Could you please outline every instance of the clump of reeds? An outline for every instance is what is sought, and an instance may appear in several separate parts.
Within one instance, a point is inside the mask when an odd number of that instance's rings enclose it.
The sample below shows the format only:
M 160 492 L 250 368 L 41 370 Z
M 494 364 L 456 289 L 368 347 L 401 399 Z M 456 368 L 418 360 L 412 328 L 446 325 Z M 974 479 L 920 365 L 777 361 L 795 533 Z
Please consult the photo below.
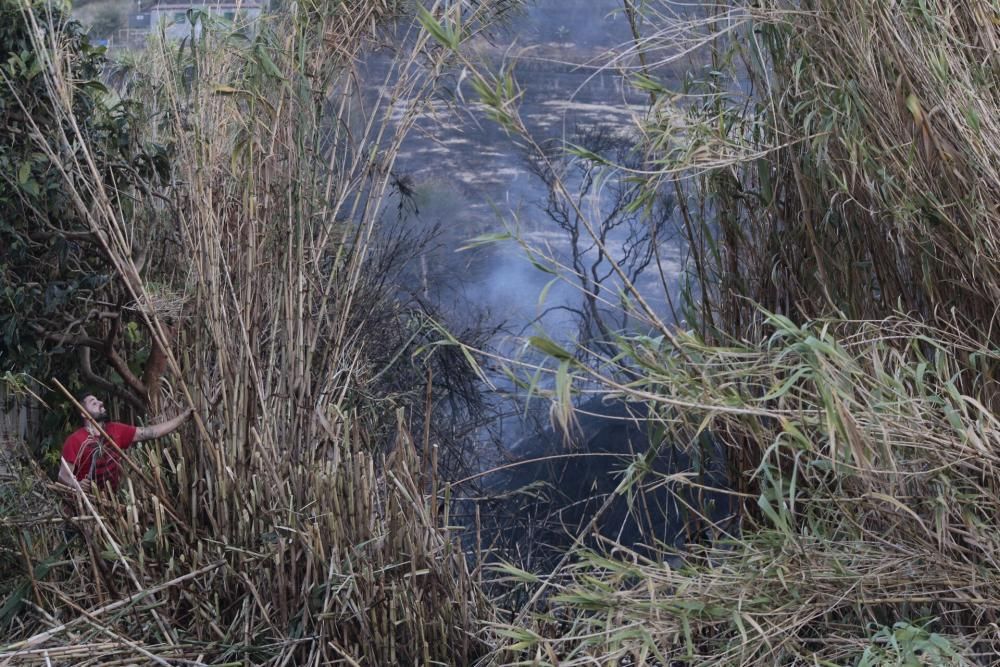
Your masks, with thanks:
M 621 340 L 624 357 L 642 365 L 645 379 L 617 386 L 617 392 L 652 405 L 668 441 L 688 437 L 692 428 L 708 429 L 726 442 L 755 448 L 756 467 L 744 472 L 752 489 L 738 494 L 746 507 L 738 518 L 713 523 L 706 517 L 708 541 L 690 544 L 687 553 L 664 549 L 661 560 L 611 543 L 602 553 L 580 549 L 562 569 L 533 587 L 546 587 L 511 629 L 513 655 L 540 654 L 548 664 L 635 663 L 685 661 L 700 664 L 787 664 L 816 659 L 822 664 L 904 664 L 921 656 L 939 665 L 987 659 L 1000 651 L 993 629 L 1000 611 L 1000 589 L 990 573 L 998 557 L 997 418 L 976 398 L 988 381 L 977 370 L 996 361 L 996 351 L 956 330 L 936 330 L 907 318 L 857 323 L 819 321 L 797 326 L 781 316 L 769 316 L 764 327 L 771 336 L 760 345 L 709 346 L 692 334 L 678 336 L 678 347 L 655 345 L 644 339 Z M 682 486 L 698 482 L 684 476 L 633 472 L 644 483 Z M 961 354 L 977 359 L 975 367 L 960 360 Z
M 159 140 L 173 145 L 173 182 L 150 202 L 149 229 L 133 229 L 88 163 L 61 163 L 68 189 L 92 188 L 84 213 L 166 357 L 172 376 L 162 399 L 195 408 L 193 423 L 170 442 L 147 448 L 121 495 L 72 500 L 80 537 L 67 548 L 58 530 L 33 523 L 31 544 L 19 555 L 19 586 L 8 598 L 0 660 L 191 662 L 219 664 L 468 664 L 485 649 L 475 631 L 493 614 L 474 584 L 461 549 L 448 530 L 433 463 L 416 455 L 433 444 L 411 440 L 409 404 L 379 396 L 379 372 L 410 350 L 412 322 L 394 305 L 392 287 L 374 262 L 393 158 L 419 107 L 435 85 L 437 55 L 427 53 L 425 35 L 406 38 L 374 108 L 368 108 L 353 68 L 367 37 L 398 9 L 391 2 L 320 2 L 263 18 L 248 32 L 230 33 L 195 11 L 191 36 L 179 44 L 152 41 L 127 94 L 142 99 Z M 58 29 L 38 33 L 49 59 L 40 75 L 57 100 L 68 99 L 75 83 L 62 77 Z M 170 240 L 152 262 L 156 276 L 140 275 L 132 261 L 133 233 Z M 35 137 L 51 161 L 59 162 L 61 146 L 80 141 L 64 108 L 64 135 Z M 149 279 L 169 287 L 175 326 L 167 328 Z
M 834 2 L 811 0 L 804 2 L 723 3 L 695 22 L 664 16 L 650 18 L 663 32 L 642 41 L 642 52 L 666 59 L 674 58 L 678 40 L 699 50 L 714 73 L 685 92 L 693 96 L 683 103 L 654 78 L 639 81 L 653 92 L 656 102 L 647 131 L 656 157 L 665 167 L 656 182 L 677 185 L 692 240 L 715 253 L 695 258 L 699 283 L 710 299 L 701 321 L 734 332 L 752 326 L 755 302 L 799 320 L 831 313 L 850 318 L 880 318 L 897 309 L 931 322 L 960 320 L 991 334 L 999 280 L 996 271 L 999 174 L 994 160 L 1000 130 L 995 113 L 998 103 L 996 8 L 989 2 L 948 3 Z
M 527 384 L 537 390 L 541 372 L 550 371 L 560 420 L 570 421 L 572 387 L 598 387 L 649 406 L 655 428 L 667 442 L 693 443 L 692 433 L 710 432 L 729 447 L 732 490 L 740 509 L 730 521 L 712 523 L 685 554 L 664 548 L 660 560 L 611 543 L 599 553 L 578 548 L 549 577 L 506 569 L 529 593 L 504 633 L 510 638 L 503 659 L 541 664 L 992 664 L 1000 652 L 995 633 L 1000 596 L 993 574 L 997 560 L 997 420 L 995 414 L 998 175 L 996 8 L 988 2 L 726 2 L 688 13 L 679 3 L 628 4 L 638 42 L 623 64 L 636 85 L 650 94 L 651 111 L 640 127 L 647 163 L 638 169 L 606 163 L 656 193 L 676 194 L 678 228 L 688 241 L 690 289 L 682 306 L 688 332 L 666 325 L 639 291 L 623 280 L 624 308 L 651 336 L 622 333 L 614 338 L 615 352 L 585 366 L 575 352 L 538 335 L 528 342 L 549 358 L 546 368 L 521 359 Z M 492 116 L 531 148 L 531 138 L 517 112 L 518 88 L 509 65 L 495 76 L 468 62 L 477 91 Z M 644 468 L 641 456 L 624 474 L 619 493 L 636 494 L 643 484 L 689 485 L 697 482 L 683 475 L 659 476 Z M 681 88 L 659 78 L 665 66 L 692 55 L 695 73 Z M 558 182 L 555 193 L 572 203 L 572 183 Z M 576 159 L 598 161 L 600 157 L 569 147 Z M 598 248 L 604 239 L 584 224 Z

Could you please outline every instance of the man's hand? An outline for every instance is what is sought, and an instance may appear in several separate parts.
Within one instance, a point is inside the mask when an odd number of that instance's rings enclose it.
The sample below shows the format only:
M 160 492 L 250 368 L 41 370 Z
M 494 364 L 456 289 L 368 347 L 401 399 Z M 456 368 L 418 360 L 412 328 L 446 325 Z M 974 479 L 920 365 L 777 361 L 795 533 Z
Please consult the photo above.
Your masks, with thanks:
M 75 490 L 77 483 L 84 493 L 90 493 L 92 486 L 91 480 L 87 479 L 76 481 L 74 477 L 70 464 L 64 459 L 60 459 L 60 467 L 58 477 L 59 482 Z

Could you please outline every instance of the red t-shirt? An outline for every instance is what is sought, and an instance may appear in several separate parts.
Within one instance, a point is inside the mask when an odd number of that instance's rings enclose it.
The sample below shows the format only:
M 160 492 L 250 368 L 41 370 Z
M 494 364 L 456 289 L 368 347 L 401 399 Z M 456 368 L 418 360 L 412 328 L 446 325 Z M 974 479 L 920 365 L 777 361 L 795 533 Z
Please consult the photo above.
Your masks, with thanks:
M 102 446 L 97 442 L 104 439 L 101 435 L 91 436 L 85 428 L 80 428 L 69 436 L 65 442 L 62 451 L 62 457 L 72 468 L 76 479 L 81 481 L 90 478 L 99 486 L 108 481 L 114 489 L 118 486 L 120 474 L 120 450 L 127 450 L 133 443 L 137 427 L 121 423 L 109 422 L 102 426 L 106 433 L 114 440 L 114 444 L 104 441 Z

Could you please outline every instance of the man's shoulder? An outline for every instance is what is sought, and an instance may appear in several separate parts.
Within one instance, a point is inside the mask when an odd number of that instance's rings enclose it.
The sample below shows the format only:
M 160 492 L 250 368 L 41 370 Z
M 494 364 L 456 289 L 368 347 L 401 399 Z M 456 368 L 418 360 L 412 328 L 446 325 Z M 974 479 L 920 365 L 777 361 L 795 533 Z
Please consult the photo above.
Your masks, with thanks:
M 128 430 L 135 429 L 135 426 L 130 424 L 118 422 L 107 422 L 104 427 L 106 431 L 115 430 L 127 429 Z
M 65 445 L 67 445 L 74 441 L 81 441 L 85 439 L 87 435 L 87 429 L 82 427 L 74 431 L 68 435 L 65 441 Z

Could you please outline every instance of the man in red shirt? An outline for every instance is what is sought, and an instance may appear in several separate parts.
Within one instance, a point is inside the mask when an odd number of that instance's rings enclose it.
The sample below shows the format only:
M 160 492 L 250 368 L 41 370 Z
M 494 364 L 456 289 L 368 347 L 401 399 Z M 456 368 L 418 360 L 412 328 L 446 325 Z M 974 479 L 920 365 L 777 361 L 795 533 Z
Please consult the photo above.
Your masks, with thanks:
M 118 486 L 121 470 L 120 458 L 123 452 L 136 443 L 164 436 L 176 430 L 191 413 L 189 408 L 176 417 L 160 424 L 146 427 L 137 427 L 122 423 L 108 422 L 107 412 L 102 402 L 92 395 L 86 395 L 80 403 L 94 421 L 98 422 L 114 443 L 108 442 L 93 424 L 81 413 L 85 425 L 70 435 L 64 443 L 58 480 L 72 488 L 74 476 L 85 492 L 89 492 L 93 485 L 102 486 L 107 482 L 114 490 Z

